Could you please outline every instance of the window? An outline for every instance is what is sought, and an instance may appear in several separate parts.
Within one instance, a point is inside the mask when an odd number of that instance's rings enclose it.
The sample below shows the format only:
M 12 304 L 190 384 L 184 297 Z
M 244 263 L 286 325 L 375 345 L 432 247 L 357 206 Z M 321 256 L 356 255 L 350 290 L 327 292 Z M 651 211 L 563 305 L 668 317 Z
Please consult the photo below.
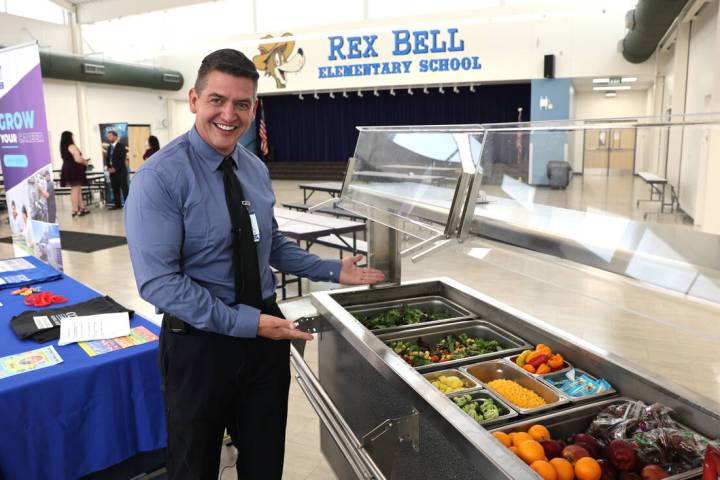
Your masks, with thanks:
M 0 6 L 4 4 L 6 13 L 14 15 L 62 25 L 66 23 L 66 9 L 49 0 L 5 0 L 0 2 Z

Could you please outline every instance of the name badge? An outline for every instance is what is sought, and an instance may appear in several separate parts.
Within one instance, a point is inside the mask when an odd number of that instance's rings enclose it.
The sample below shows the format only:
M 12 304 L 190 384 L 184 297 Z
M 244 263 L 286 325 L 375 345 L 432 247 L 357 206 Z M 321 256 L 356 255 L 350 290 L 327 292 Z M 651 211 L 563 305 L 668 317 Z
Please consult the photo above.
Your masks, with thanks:
M 260 233 L 257 221 L 256 215 L 254 213 L 250 214 L 250 218 L 253 236 L 253 239 L 256 243 L 260 241 Z

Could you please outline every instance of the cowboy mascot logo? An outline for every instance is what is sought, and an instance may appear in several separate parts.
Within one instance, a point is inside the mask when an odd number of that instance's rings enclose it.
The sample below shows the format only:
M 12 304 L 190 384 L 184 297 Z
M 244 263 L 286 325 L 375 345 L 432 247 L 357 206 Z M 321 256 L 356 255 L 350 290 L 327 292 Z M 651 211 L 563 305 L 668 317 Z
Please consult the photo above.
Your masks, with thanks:
M 262 40 L 273 39 L 272 35 L 267 35 L 261 38 L 261 43 L 258 48 L 261 53 L 253 57 L 253 62 L 259 71 L 264 71 L 266 75 L 274 78 L 276 83 L 276 88 L 286 88 L 287 84 L 286 73 L 296 73 L 302 70 L 305 63 L 305 57 L 302 48 L 298 48 L 295 52 L 295 41 L 292 40 L 263 43 Z M 281 37 L 291 37 L 292 33 L 284 33 Z

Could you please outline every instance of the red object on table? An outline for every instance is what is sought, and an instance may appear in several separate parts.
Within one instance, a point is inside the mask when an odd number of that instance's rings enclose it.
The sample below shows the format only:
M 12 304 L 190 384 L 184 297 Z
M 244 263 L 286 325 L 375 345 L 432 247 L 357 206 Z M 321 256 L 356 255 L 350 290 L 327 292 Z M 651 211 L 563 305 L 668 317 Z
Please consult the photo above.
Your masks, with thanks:
M 49 291 L 45 291 L 43 292 L 29 295 L 25 297 L 24 301 L 25 305 L 29 306 L 40 307 L 45 307 L 50 305 L 54 303 L 60 304 L 61 303 L 65 303 L 69 300 L 65 297 L 60 295 L 55 295 Z

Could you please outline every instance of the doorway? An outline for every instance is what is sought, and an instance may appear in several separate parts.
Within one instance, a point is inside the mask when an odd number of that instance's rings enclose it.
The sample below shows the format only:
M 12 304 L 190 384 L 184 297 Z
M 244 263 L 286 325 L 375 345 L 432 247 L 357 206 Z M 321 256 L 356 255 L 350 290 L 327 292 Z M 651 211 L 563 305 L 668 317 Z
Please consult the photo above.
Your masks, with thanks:
M 128 126 L 128 144 L 129 166 L 131 171 L 135 172 L 143 164 L 143 156 L 147 148 L 146 143 L 148 138 L 151 134 L 151 130 L 150 125 L 141 125 L 133 124 Z
M 593 129 L 585 131 L 583 173 L 590 175 L 600 175 L 604 176 L 633 174 L 634 170 L 636 143 L 636 134 L 635 129 L 629 128 Z

